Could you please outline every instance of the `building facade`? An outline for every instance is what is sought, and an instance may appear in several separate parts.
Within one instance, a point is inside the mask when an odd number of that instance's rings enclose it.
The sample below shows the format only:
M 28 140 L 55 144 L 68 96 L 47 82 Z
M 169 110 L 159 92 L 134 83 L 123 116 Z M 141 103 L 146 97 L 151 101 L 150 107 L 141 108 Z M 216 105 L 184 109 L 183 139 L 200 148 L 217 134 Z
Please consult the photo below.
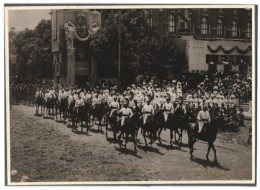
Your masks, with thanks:
M 152 25 L 162 34 L 175 39 L 176 45 L 178 49 L 185 57 L 184 66 L 185 70 L 191 72 L 196 70 L 203 71 L 221 71 L 225 72 L 231 70 L 236 70 L 242 72 L 251 72 L 252 56 L 252 11 L 248 9 L 161 9 L 157 10 L 152 10 Z
M 85 86 L 86 82 L 95 83 L 97 80 L 97 64 L 94 57 L 91 54 L 89 50 L 90 37 L 101 27 L 101 15 L 98 11 L 92 10 L 81 10 L 58 9 L 51 11 L 52 29 L 52 42 L 53 64 L 53 69 L 54 85 L 62 85 L 72 86 L 76 84 L 80 86 Z

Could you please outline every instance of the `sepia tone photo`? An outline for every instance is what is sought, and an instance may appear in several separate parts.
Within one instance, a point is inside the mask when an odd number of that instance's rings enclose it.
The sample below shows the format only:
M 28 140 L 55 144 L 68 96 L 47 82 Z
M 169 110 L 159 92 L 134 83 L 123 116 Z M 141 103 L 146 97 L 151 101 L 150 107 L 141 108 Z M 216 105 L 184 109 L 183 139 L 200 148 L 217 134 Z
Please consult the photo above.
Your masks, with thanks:
M 256 128 L 256 65 L 255 24 L 256 20 L 255 5 L 188 5 L 100 6 L 23 6 L 5 5 L 6 121 L 7 185 L 24 185 L 123 184 L 232 184 L 255 185 Z

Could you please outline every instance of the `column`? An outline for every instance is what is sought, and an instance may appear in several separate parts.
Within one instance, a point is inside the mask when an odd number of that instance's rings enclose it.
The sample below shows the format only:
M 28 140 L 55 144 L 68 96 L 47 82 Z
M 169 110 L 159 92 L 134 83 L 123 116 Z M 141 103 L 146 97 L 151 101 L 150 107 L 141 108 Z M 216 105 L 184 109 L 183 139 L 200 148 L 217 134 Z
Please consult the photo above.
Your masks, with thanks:
M 70 85 L 75 85 L 75 48 L 69 48 L 71 49 L 67 49 L 67 60 L 66 58 L 67 62 L 66 61 L 67 68 L 67 85 L 72 86 Z

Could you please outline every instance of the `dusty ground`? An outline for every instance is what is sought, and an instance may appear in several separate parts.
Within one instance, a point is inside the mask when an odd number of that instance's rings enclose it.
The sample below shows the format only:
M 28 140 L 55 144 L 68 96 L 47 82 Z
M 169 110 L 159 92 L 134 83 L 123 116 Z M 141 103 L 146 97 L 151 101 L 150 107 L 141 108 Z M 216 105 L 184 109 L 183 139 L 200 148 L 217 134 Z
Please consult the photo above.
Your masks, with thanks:
M 134 151 L 133 143 L 127 143 L 127 150 L 112 142 L 112 132 L 108 131 L 108 140 L 105 134 L 98 131 L 96 125 L 88 134 L 84 133 L 75 133 L 65 125 L 50 119 L 43 119 L 42 117 L 34 116 L 35 108 L 22 105 L 12 107 L 11 114 L 11 170 L 15 170 L 18 172 L 11 177 L 11 181 L 16 182 L 20 181 L 22 176 L 28 176 L 30 181 L 38 182 L 71 181 L 122 181 L 191 180 L 251 180 L 251 174 L 252 157 L 251 153 L 252 147 L 246 145 L 248 134 L 248 127 L 252 122 L 246 122 L 247 127 L 241 127 L 240 132 L 223 132 L 219 133 L 215 145 L 218 157 L 218 163 L 213 163 L 213 150 L 210 154 L 210 162 L 205 160 L 207 145 L 203 142 L 196 142 L 194 150 L 194 159 L 190 159 L 189 151 L 187 143 L 187 133 L 184 134 L 184 143 L 180 148 L 176 143 L 173 147 L 169 146 L 169 131 L 162 131 L 162 146 L 157 141 L 151 146 L 145 147 L 143 138 L 139 135 L 140 144 L 136 154 Z

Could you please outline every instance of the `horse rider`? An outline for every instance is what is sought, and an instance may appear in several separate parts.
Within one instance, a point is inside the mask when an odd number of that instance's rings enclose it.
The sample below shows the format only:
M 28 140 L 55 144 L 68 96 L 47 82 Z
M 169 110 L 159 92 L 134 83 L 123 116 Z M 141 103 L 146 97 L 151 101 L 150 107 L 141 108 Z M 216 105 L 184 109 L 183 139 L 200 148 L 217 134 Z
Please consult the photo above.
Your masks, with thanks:
M 75 107 L 78 114 L 79 112 L 79 110 L 81 107 L 82 109 L 85 104 L 84 100 L 82 99 L 80 95 L 79 94 L 78 98 L 75 103 Z
M 120 106 L 117 100 L 117 98 L 115 95 L 114 98 L 112 102 L 111 102 L 109 106 L 110 108 L 110 114 L 109 116 L 110 118 L 115 110 L 119 110 L 120 108 Z
M 129 104 L 128 108 L 129 107 L 133 112 L 135 110 L 136 106 L 135 107 L 134 97 L 134 93 L 131 91 L 130 90 Z
M 148 97 L 146 104 L 144 105 L 142 109 L 143 117 L 143 125 L 145 125 L 148 117 L 149 116 L 154 114 L 154 109 L 152 105 L 151 106 L 151 102 L 152 98 L 151 95 L 146 96 Z
M 60 92 L 58 97 L 59 101 L 60 101 L 66 98 L 65 94 L 64 93 L 64 89 L 62 89 L 61 92 Z
M 202 110 L 200 110 L 197 116 L 198 126 L 199 127 L 198 134 L 200 134 L 204 132 L 206 128 L 205 124 L 206 125 L 208 125 L 210 123 L 210 119 L 211 121 L 209 110 L 208 112 L 207 107 L 208 106 L 204 105 Z
M 168 120 L 168 115 L 173 112 L 174 108 L 172 103 L 170 101 L 171 97 L 170 99 L 170 95 L 168 92 L 166 95 L 166 101 L 163 105 L 163 113 L 165 122 L 169 121 Z
M 68 98 L 68 102 L 69 106 L 74 100 L 75 102 L 74 94 L 73 90 L 69 95 Z
M 127 98 L 125 98 L 124 104 L 122 108 L 119 110 L 119 114 L 121 114 L 121 127 L 125 125 L 125 119 L 130 118 L 134 115 L 133 114 L 132 110 L 128 107 L 129 103 L 129 99 Z
M 100 99 L 98 94 L 96 94 L 93 99 L 92 101 L 92 105 L 95 109 L 96 106 L 101 104 L 101 99 Z

